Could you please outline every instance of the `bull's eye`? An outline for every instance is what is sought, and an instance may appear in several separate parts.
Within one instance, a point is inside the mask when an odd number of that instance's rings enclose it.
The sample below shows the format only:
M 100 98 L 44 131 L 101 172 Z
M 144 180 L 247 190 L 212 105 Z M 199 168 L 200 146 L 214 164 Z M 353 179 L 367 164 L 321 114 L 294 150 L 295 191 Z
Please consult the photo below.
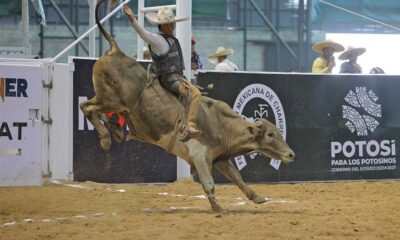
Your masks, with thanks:
M 273 133 L 268 133 L 267 136 L 272 138 L 273 137 L 276 135 Z

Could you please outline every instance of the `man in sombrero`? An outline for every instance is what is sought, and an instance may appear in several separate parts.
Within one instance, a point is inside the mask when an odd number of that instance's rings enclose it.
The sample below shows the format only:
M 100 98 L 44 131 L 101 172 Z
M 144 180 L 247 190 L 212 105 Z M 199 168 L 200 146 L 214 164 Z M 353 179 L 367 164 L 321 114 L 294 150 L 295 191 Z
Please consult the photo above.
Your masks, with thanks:
M 344 51 L 344 47 L 340 44 L 332 41 L 331 40 L 327 40 L 325 41 L 319 42 L 313 45 L 312 49 L 317 52 L 320 52 L 321 54 L 319 57 L 314 60 L 312 67 L 312 72 L 315 73 L 331 73 L 333 68 L 336 66 L 335 60 L 333 56 L 334 52 L 340 52 Z
M 348 73 L 352 74 L 357 73 L 362 73 L 362 69 L 360 65 L 357 62 L 358 57 L 366 52 L 366 48 L 355 48 L 351 46 L 348 46 L 347 50 L 341 54 L 337 57 L 341 60 L 348 60 L 348 61 L 341 64 L 340 73 Z
M 232 62 L 228 59 L 228 56 L 233 54 L 234 50 L 230 48 L 226 48 L 222 46 L 217 48 L 215 53 L 208 57 L 208 60 L 212 63 L 216 65 L 214 70 L 225 71 L 237 71 L 238 67 Z
M 128 5 L 124 5 L 124 11 L 128 16 L 133 27 L 142 39 L 149 44 L 149 48 L 153 62 L 153 70 L 160 81 L 161 85 L 173 93 L 186 99 L 187 105 L 184 107 L 187 118 L 184 122 L 184 132 L 183 130 L 181 141 L 186 141 L 191 138 L 196 136 L 200 132 L 196 127 L 196 116 L 200 101 L 201 94 L 199 90 L 189 82 L 185 78 L 183 74 L 184 64 L 182 52 L 179 41 L 174 35 L 175 26 L 176 22 L 184 21 L 188 18 L 175 16 L 171 8 L 167 6 L 160 7 L 157 13 L 153 12 L 146 13 L 146 19 L 152 24 L 158 24 L 159 33 L 153 33 L 146 30 L 140 26 Z

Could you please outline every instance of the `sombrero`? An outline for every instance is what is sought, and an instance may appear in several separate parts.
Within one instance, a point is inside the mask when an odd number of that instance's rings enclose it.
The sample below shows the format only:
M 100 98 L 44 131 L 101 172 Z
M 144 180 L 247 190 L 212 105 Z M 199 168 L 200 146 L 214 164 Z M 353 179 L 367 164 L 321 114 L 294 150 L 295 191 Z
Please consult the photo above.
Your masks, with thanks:
M 314 51 L 318 52 L 322 52 L 323 49 L 329 47 L 334 49 L 336 53 L 337 52 L 341 52 L 344 51 L 344 47 L 340 44 L 332 41 L 333 40 L 324 40 L 326 41 L 319 42 L 313 45 L 312 48 Z
M 221 56 L 226 56 L 230 55 L 234 53 L 234 50 L 230 48 L 220 47 L 219 46 L 216 50 L 216 52 L 212 55 L 207 58 L 210 60 L 210 61 L 217 58 Z
M 178 17 L 174 15 L 173 11 L 170 7 L 166 6 L 161 6 L 156 14 L 156 12 L 150 12 L 145 14 L 146 17 L 148 21 L 152 24 L 164 24 L 178 22 L 184 21 L 188 19 L 188 17 Z
M 341 54 L 340 54 L 338 58 L 341 60 L 345 60 L 350 58 L 350 56 L 358 56 L 364 54 L 366 52 L 366 48 L 355 48 L 351 46 L 348 46 L 347 50 Z

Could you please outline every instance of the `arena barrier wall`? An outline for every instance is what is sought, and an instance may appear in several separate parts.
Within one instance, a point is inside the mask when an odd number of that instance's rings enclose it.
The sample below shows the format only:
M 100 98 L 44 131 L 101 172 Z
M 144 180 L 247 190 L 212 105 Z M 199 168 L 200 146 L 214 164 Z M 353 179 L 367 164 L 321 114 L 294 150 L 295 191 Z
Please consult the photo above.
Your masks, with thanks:
M 197 83 L 204 87 L 212 83 L 214 88 L 208 91 L 208 96 L 226 102 L 240 115 L 250 121 L 254 121 L 260 118 L 265 118 L 275 123 L 296 154 L 295 162 L 286 166 L 276 161 L 271 161 L 259 155 L 255 156 L 239 156 L 232 160 L 240 171 L 245 181 L 252 182 L 305 181 L 321 181 L 359 179 L 395 179 L 400 177 L 399 161 L 400 115 L 399 101 L 400 76 L 388 75 L 334 75 L 236 72 L 231 73 L 207 72 L 199 75 Z M 222 176 L 216 173 L 216 182 L 227 182 Z
M 123 142 L 118 144 L 113 140 L 111 148 L 108 152 L 101 149 L 98 135 L 91 124 L 87 121 L 79 107 L 79 103 L 94 97 L 92 78 L 92 70 L 95 60 L 74 58 L 72 61 L 74 65 L 73 80 L 73 166 L 74 180 L 79 181 L 85 181 L 87 180 L 99 182 L 126 183 L 161 182 L 170 182 L 176 180 L 177 174 L 177 159 L 175 155 L 169 154 L 159 147 L 154 145 L 136 141 Z M 111 117 L 118 119 L 117 113 Z M 122 128 L 127 129 L 126 124 Z
M 42 113 L 42 83 L 46 77 L 46 73 L 44 63 L 12 63 L 0 63 L 0 186 L 42 185 L 42 152 L 43 144 L 42 123 L 41 119 Z

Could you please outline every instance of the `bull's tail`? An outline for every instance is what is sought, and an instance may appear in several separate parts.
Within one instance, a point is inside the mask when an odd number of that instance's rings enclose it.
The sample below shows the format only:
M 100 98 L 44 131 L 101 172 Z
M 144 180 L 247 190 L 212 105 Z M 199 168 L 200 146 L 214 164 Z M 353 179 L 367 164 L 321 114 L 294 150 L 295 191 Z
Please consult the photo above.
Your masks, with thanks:
M 119 50 L 119 48 L 116 42 L 111 36 L 108 32 L 107 33 L 100 22 L 99 17 L 99 9 L 100 5 L 106 0 L 99 0 L 96 5 L 95 13 L 95 17 L 96 23 L 99 29 L 102 34 L 106 39 L 109 43 L 110 44 L 110 48 L 109 52 L 113 52 L 115 50 Z

